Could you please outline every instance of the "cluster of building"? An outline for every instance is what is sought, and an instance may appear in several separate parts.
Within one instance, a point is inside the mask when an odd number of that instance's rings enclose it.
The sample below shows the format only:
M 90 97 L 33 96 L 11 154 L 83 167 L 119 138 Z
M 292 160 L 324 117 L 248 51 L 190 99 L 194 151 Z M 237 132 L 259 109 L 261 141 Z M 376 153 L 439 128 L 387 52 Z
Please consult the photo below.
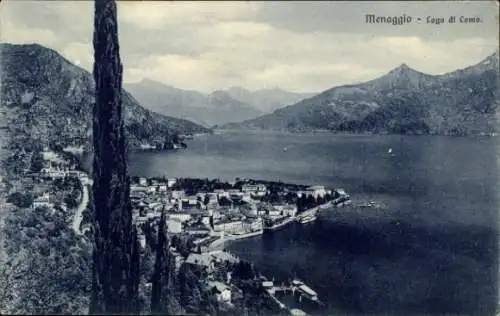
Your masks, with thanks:
M 199 192 L 189 195 L 177 185 L 177 179 L 173 178 L 155 179 L 140 178 L 130 185 L 130 195 L 133 207 L 133 219 L 136 224 L 140 224 L 161 218 L 162 211 L 166 211 L 166 223 L 170 234 L 177 234 L 186 233 L 195 237 L 196 242 L 202 250 L 207 247 L 216 239 L 229 236 L 237 238 L 254 235 L 262 233 L 264 227 L 263 218 L 277 219 L 295 217 L 297 210 L 297 204 L 273 204 L 262 202 L 261 198 L 270 193 L 265 184 L 244 183 L 240 188 L 222 189 L 216 189 L 211 192 Z M 303 195 L 318 197 L 322 197 L 332 192 L 321 186 L 314 186 L 302 191 L 294 192 L 299 197 Z M 139 239 L 144 246 L 145 236 L 139 231 Z
M 56 153 L 46 148 L 42 153 L 44 161 L 43 166 L 38 175 L 42 180 L 49 181 L 53 181 L 57 179 L 62 179 L 68 177 L 78 178 L 83 185 L 90 184 L 92 183 L 92 181 L 85 172 L 77 170 L 76 165 L 70 163 L 61 157 Z M 40 207 L 44 207 L 53 208 L 54 206 L 53 200 L 49 192 L 43 192 L 42 194 L 34 199 L 31 208 L 36 209 Z M 65 208 L 64 203 L 61 203 L 61 207 Z
M 57 154 L 50 150 L 46 148 L 42 152 L 44 160 L 44 166 L 40 172 L 40 176 L 45 179 L 54 180 L 60 178 L 64 178 L 68 176 L 75 177 L 79 178 L 85 185 L 91 182 L 91 180 L 85 172 L 76 169 L 76 165 L 72 164 L 67 161 L 63 159 Z

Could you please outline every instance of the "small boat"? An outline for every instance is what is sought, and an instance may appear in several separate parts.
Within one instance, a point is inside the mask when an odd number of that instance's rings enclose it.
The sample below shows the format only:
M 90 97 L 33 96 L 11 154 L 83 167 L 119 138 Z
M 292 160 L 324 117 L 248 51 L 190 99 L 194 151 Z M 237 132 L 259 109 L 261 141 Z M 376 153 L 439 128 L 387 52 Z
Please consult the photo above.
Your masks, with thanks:
M 302 224 L 308 223 L 316 220 L 318 218 L 315 215 L 311 214 L 312 215 L 308 215 L 300 218 L 299 222 Z
M 360 207 L 365 208 L 374 208 L 380 206 L 374 201 L 370 201 L 370 202 L 362 204 L 361 206 L 360 204 Z
M 317 293 L 311 288 L 305 284 L 301 280 L 295 279 L 292 282 L 292 286 L 296 288 L 301 294 L 314 301 L 319 301 Z
M 392 148 L 389 148 L 388 150 L 388 154 L 391 154 L 392 152 Z
M 287 151 L 287 147 L 284 147 L 283 150 L 285 153 Z

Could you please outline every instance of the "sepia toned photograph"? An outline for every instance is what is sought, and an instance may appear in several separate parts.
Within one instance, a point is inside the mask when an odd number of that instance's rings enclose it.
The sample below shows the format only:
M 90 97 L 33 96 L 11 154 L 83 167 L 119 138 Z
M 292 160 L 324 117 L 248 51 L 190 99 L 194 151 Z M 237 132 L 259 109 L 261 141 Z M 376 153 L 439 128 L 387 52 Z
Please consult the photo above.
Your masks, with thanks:
M 204 315 L 209 316 L 398 315 L 500 315 L 499 278 L 500 141 L 499 1 L 240 1 L 0 0 L 0 315 Z

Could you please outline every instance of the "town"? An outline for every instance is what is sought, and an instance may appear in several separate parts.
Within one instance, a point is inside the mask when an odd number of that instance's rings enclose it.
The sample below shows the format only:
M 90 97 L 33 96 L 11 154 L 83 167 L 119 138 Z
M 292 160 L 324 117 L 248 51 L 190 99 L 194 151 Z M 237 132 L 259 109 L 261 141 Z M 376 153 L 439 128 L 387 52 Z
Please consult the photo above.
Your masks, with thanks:
M 142 247 L 147 247 L 148 241 L 153 239 L 161 218 L 165 219 L 168 232 L 172 237 L 171 251 L 175 258 L 177 269 L 184 263 L 203 268 L 208 272 L 209 286 L 214 286 L 219 301 L 230 303 L 232 290 L 238 290 L 231 281 L 231 274 L 217 277 L 217 271 L 224 267 L 226 262 L 238 263 L 240 259 L 225 251 L 224 244 L 229 241 L 257 236 L 288 224 L 306 224 L 315 220 L 319 212 L 332 210 L 332 208 L 350 204 L 350 196 L 342 189 L 329 189 L 322 186 L 308 186 L 249 179 L 237 179 L 227 182 L 219 180 L 162 177 L 154 178 L 134 177 L 131 182 L 130 193 L 133 209 L 133 219 L 137 226 L 138 237 Z M 285 310 L 294 315 L 300 315 L 304 312 L 299 309 L 290 309 L 277 298 L 276 294 L 286 295 L 287 291 L 299 300 L 306 297 L 310 302 L 320 303 L 317 293 L 300 280 L 295 279 L 288 285 L 277 285 L 263 275 L 259 275 L 259 285 L 278 307 L 279 310 Z
M 130 194 L 133 207 L 133 219 L 138 226 L 149 221 L 159 220 L 163 211 L 167 213 L 166 219 L 169 234 L 187 234 L 193 237 L 193 242 L 199 251 L 203 252 L 214 248 L 224 241 L 255 236 L 295 221 L 306 223 L 315 219 L 318 211 L 349 203 L 349 195 L 342 189 L 330 190 L 322 186 L 313 186 L 309 187 L 296 185 L 247 179 L 238 179 L 228 182 L 217 180 L 179 178 L 132 178 Z M 139 238 L 144 246 L 145 240 L 144 234 L 140 233 Z
M 143 253 L 155 248 L 154 243 L 162 218 L 170 239 L 170 249 L 177 271 L 186 264 L 205 273 L 205 287 L 213 289 L 219 304 L 229 306 L 242 297 L 240 279 L 253 275 L 254 287 L 258 289 L 264 306 L 274 306 L 279 313 L 302 315 L 302 310 L 285 306 L 278 297 L 285 295 L 288 291 L 299 299 L 306 298 L 313 302 L 320 303 L 317 293 L 300 280 L 294 279 L 289 285 L 277 284 L 248 267 L 246 263 L 227 251 L 224 246 L 228 241 L 257 236 L 286 225 L 305 225 L 315 220 L 320 212 L 325 212 L 351 203 L 348 193 L 341 189 L 332 189 L 317 185 L 309 186 L 239 178 L 227 182 L 216 179 L 171 178 L 165 176 L 152 178 L 132 177 L 130 183 L 130 194 L 132 209 L 132 219 L 137 229 L 138 238 Z M 92 233 L 89 199 L 89 192 L 93 181 L 64 155 L 45 148 L 40 153 L 40 158 L 32 157 L 32 164 L 37 166 L 26 171 L 41 190 L 30 199 L 30 208 L 35 212 L 41 208 L 64 212 L 67 216 L 75 233 L 90 238 Z M 66 198 L 61 198 L 61 192 L 65 192 Z

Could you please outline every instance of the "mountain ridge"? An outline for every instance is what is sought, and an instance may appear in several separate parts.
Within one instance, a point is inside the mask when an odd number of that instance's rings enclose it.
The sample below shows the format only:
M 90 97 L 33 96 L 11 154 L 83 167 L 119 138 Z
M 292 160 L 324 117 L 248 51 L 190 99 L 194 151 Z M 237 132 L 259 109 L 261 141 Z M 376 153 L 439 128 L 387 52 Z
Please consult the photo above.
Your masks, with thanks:
M 139 101 L 142 104 L 149 109 L 162 114 L 191 120 L 205 126 L 211 126 L 232 121 L 243 120 L 256 117 L 263 114 L 263 112 L 246 103 L 231 97 L 226 91 L 220 90 L 216 90 L 209 94 L 204 94 L 194 90 L 186 90 L 167 85 L 150 79 L 143 80 L 135 84 L 126 84 L 125 86 Z
M 95 85 L 92 75 L 84 69 L 73 64 L 56 51 L 38 44 L 18 44 L 0 43 L 0 71 L 2 99 L 1 106 L 8 113 L 11 120 L 9 127 L 14 137 L 22 135 L 40 140 L 48 139 L 61 145 L 84 145 L 89 146 L 94 98 Z M 210 132 L 210 130 L 191 122 L 157 114 L 145 109 L 126 91 L 122 89 L 123 112 L 127 137 L 130 148 L 139 148 L 145 144 L 171 148 L 178 138 L 178 134 L 188 134 Z
M 232 86 L 225 90 L 234 98 L 253 105 L 264 112 L 270 112 L 287 105 L 292 104 L 316 94 L 317 93 L 300 93 L 287 91 L 277 87 L 270 89 L 249 90 L 238 86 Z
M 431 75 L 420 72 L 402 64 L 379 77 L 363 83 L 337 86 L 324 91 L 314 96 L 255 119 L 242 122 L 227 124 L 220 128 L 233 129 L 266 129 L 296 131 L 319 130 L 328 130 L 336 132 L 400 133 L 458 135 L 482 133 L 495 133 L 497 124 L 498 92 L 498 52 L 495 52 L 476 64 L 441 75 Z
M 219 125 L 234 121 L 241 121 L 257 117 L 283 106 L 294 103 L 306 97 L 314 95 L 313 93 L 296 93 L 286 91 L 280 88 L 266 89 L 261 89 L 253 91 L 237 86 L 232 86 L 226 89 L 219 89 L 207 94 L 194 90 L 181 89 L 147 78 L 135 83 L 128 83 L 124 85 L 143 105 L 149 109 L 162 114 L 182 118 L 189 119 L 206 126 Z M 227 109 L 225 113 L 221 112 L 221 108 Z M 214 97 L 217 101 L 213 103 Z

